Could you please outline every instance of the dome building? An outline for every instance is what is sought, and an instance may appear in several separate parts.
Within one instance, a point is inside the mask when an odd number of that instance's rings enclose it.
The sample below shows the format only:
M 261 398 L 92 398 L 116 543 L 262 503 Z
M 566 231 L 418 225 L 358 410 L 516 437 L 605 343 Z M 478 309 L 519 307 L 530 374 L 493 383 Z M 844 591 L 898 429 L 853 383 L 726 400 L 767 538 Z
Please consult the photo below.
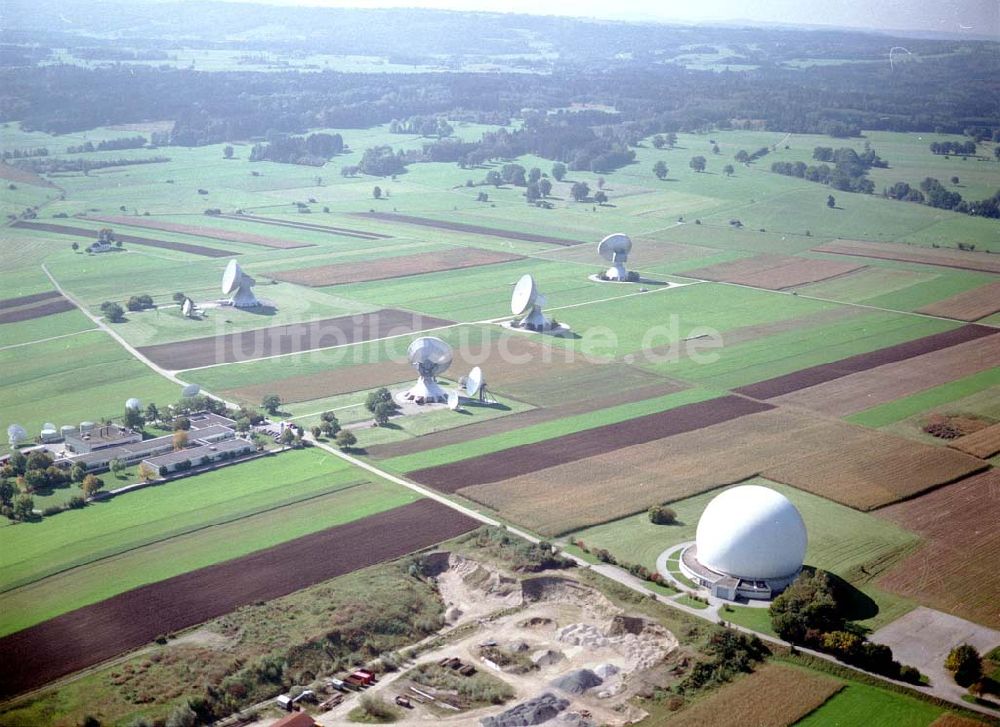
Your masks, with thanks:
M 788 499 L 776 491 L 759 485 L 742 485 L 725 490 L 710 501 L 698 523 L 695 542 L 683 551 L 679 565 L 682 573 L 697 583 L 709 589 L 713 596 L 729 600 L 740 598 L 769 600 L 786 588 L 801 571 L 807 544 L 807 533 L 800 513 Z

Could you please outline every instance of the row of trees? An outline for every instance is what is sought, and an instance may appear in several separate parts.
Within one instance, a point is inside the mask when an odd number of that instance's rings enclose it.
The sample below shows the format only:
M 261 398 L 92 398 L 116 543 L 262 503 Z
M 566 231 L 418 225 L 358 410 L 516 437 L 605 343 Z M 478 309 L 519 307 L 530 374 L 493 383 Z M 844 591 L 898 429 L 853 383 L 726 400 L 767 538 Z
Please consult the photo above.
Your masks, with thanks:
M 389 132 L 396 134 L 417 134 L 422 136 L 442 138 L 452 136 L 454 129 L 444 116 L 410 116 L 404 120 L 394 119 L 389 123 Z
M 990 197 L 979 201 L 965 201 L 959 193 L 948 189 L 936 178 L 927 177 L 920 183 L 919 188 L 914 188 L 905 182 L 898 182 L 883 190 L 883 196 L 890 199 L 919 203 L 925 203 L 930 206 L 966 214 L 1000 220 L 1000 190 Z M 960 179 L 956 176 L 949 181 L 957 185 Z
M 71 145 L 66 148 L 66 153 L 70 154 L 131 149 L 140 148 L 144 147 L 148 142 L 146 138 L 140 135 L 132 137 L 125 137 L 101 141 L 96 144 L 90 141 L 80 145 Z
M 85 174 L 91 171 L 107 168 L 170 162 L 170 157 L 154 156 L 145 158 L 91 159 L 66 159 L 51 157 L 42 157 L 24 158 L 17 160 L 15 165 L 22 169 L 38 174 L 45 174 L 75 172 L 81 172 Z
M 933 142 L 929 145 L 930 151 L 934 154 L 943 155 L 971 156 L 976 154 L 977 148 L 977 144 L 975 140 L 961 142 L 952 141 L 938 142 Z

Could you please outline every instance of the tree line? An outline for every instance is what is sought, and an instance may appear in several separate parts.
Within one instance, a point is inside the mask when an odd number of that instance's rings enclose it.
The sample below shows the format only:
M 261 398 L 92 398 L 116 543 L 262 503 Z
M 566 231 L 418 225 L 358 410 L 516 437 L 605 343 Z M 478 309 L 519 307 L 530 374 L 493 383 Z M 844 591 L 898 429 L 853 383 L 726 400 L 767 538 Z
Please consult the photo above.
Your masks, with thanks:
M 322 166 L 332 157 L 343 152 L 344 148 L 343 138 L 340 134 L 314 133 L 307 136 L 296 136 L 280 133 L 271 133 L 266 142 L 253 144 L 249 158 L 250 161 L 267 161 L 314 166 Z

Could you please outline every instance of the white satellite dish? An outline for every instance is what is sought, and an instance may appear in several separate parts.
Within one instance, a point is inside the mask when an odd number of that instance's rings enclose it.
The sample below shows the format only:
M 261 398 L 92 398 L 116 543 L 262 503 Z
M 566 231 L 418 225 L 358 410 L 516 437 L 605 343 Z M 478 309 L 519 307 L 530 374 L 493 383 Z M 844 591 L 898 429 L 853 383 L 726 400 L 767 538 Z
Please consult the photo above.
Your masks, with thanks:
M 192 317 L 193 312 L 195 307 L 193 301 L 189 298 L 185 298 L 181 308 L 182 315 L 185 317 Z
M 606 271 L 605 276 L 611 280 L 626 281 L 628 277 L 624 264 L 632 247 L 632 241 L 626 234 L 616 233 L 607 236 L 598 244 L 598 253 L 602 258 L 614 264 Z
M 200 386 L 196 384 L 188 384 L 182 388 L 181 395 L 186 398 L 195 396 L 200 393 Z
M 535 331 L 541 331 L 551 328 L 551 320 L 544 316 L 541 309 L 546 301 L 544 296 L 538 292 L 537 286 L 531 274 L 525 274 L 519 279 L 514 288 L 511 300 L 511 313 L 516 316 L 525 314 L 520 323 L 521 326 Z
M 9 443 L 12 448 L 25 441 L 29 438 L 27 432 L 21 425 L 15 423 L 8 426 L 7 431 Z
M 480 367 L 476 366 L 470 372 L 466 378 L 465 389 L 467 396 L 471 398 L 479 396 L 484 384 L 484 379 L 482 371 Z
M 244 308 L 259 307 L 260 303 L 252 292 L 252 288 L 256 283 L 255 279 L 244 273 L 236 260 L 231 260 L 227 266 L 223 276 L 222 285 L 222 292 L 230 296 L 229 303 L 238 308 Z
M 452 390 L 448 392 L 447 399 L 447 403 L 450 410 L 454 411 L 458 409 L 460 405 L 460 399 L 459 395 L 457 391 Z
M 134 397 L 127 399 L 125 405 L 126 409 L 133 410 L 138 410 L 141 406 L 141 401 L 137 398 Z
M 415 339 L 410 345 L 407 353 L 410 364 L 417 369 L 419 376 L 417 383 L 404 394 L 406 399 L 423 403 L 446 402 L 449 394 L 436 382 L 436 376 L 445 371 L 452 363 L 453 354 L 450 345 L 440 338 L 427 336 Z

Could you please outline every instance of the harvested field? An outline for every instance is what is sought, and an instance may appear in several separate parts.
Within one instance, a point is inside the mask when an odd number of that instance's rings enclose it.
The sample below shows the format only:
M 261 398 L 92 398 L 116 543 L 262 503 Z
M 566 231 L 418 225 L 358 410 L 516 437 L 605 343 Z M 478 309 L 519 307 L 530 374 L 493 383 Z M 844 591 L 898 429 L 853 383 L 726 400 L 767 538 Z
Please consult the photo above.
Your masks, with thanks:
M 974 321 L 991 315 L 1000 311 L 1000 282 L 995 282 L 990 284 L 984 285 L 923 307 L 916 311 L 925 314 L 951 318 L 966 321 Z
M 378 212 L 356 213 L 356 216 L 390 222 L 394 222 L 494 237 L 566 246 L 580 244 L 581 241 L 558 238 L 554 237 L 481 226 L 464 223 L 452 222 L 399 214 Z
M 245 604 L 277 598 L 297 590 L 382 561 L 393 559 L 473 529 L 479 523 L 433 500 L 422 500 L 307 536 L 262 551 L 142 587 L 77 610 L 0 639 L 0 696 L 10 696 L 33 688 L 151 642 L 157 635 L 181 630 L 229 612 Z
M 945 713 L 929 725 L 929 727 L 983 727 L 985 722 L 964 717 L 950 713 Z
M 996 329 L 984 326 L 968 325 L 962 327 L 832 362 L 804 369 L 793 373 L 762 381 L 735 389 L 737 393 L 759 399 L 769 399 L 791 393 L 866 370 L 933 352 L 996 333 Z
M 675 435 L 540 470 L 499 482 L 463 487 L 457 493 L 492 508 L 508 518 L 545 535 L 559 534 L 634 514 L 654 504 L 674 501 L 758 475 L 864 510 L 894 502 L 986 467 L 982 461 L 964 454 L 832 420 L 818 419 L 785 409 L 774 409 Z M 483 464 L 487 456 L 472 461 Z
M 1000 365 L 1000 333 L 857 373 L 771 399 L 772 403 L 792 405 L 834 417 L 843 417 L 971 375 Z
M 917 600 L 926 605 L 993 628 L 1000 628 L 1000 611 L 997 607 L 996 594 L 1000 592 L 1000 570 L 995 566 L 1000 559 L 1000 530 L 995 526 L 1000 520 L 1000 471 L 992 470 L 964 479 L 914 499 L 882 509 L 875 514 L 925 537 L 926 545 L 908 557 L 876 582 L 880 587 Z
M 782 727 L 793 724 L 820 706 L 844 687 L 842 682 L 819 673 L 768 662 L 751 674 L 718 689 L 713 694 L 671 717 L 668 723 L 671 727 L 702 727 L 706 725 L 751 725 L 755 727 Z
M 516 457 L 507 449 L 479 457 L 415 471 L 409 474 L 412 479 L 445 492 L 454 492 L 459 489 L 526 475 L 545 469 L 619 451 L 623 448 L 657 441 L 670 436 L 692 431 L 769 409 L 769 405 L 733 396 L 726 396 L 680 407 L 674 409 L 523 446 L 516 448 Z
M 261 224 L 328 233 L 337 236 L 371 240 L 386 239 L 392 239 L 391 235 L 331 226 L 316 223 L 287 220 L 249 215 L 228 215 L 224 214 L 219 217 L 234 220 L 249 220 Z
M 887 243 L 839 239 L 812 249 L 814 253 L 818 252 L 923 264 L 945 267 L 996 273 L 1000 273 L 1000 261 L 996 260 L 996 256 L 988 253 L 966 252 L 953 249 L 927 248 L 899 243 Z
M 960 437 L 949 443 L 950 447 L 983 459 L 988 458 L 1000 453 L 1000 424 L 995 424 L 977 432 Z
M 348 366 L 312 374 L 307 374 L 223 391 L 225 396 L 257 403 L 268 394 L 277 394 L 286 403 L 294 403 L 329 397 L 335 395 L 385 386 L 414 378 L 416 374 L 413 368 L 406 361 L 389 361 L 376 363 Z
M 865 266 L 859 264 L 776 255 L 759 255 L 754 257 L 732 261 L 697 269 L 685 271 L 683 276 L 707 280 L 733 283 L 774 290 L 780 290 L 825 280 L 852 272 Z
M 40 302 L 11 309 L 0 311 L 0 324 L 29 320 L 68 311 L 75 310 L 75 306 L 68 300 L 59 296 L 54 299 L 46 299 Z
M 53 290 L 35 294 L 0 300 L 0 311 L 26 306 L 44 301 L 61 298 L 61 294 Z
M 265 274 L 269 277 L 287 282 L 313 287 L 318 287 L 395 278 L 448 270 L 482 266 L 521 260 L 523 256 L 474 248 L 457 248 L 449 251 L 420 253 L 360 262 L 343 263 L 295 269 Z
M 167 241 L 116 233 L 115 237 L 124 243 L 128 243 L 173 250 L 213 258 L 234 256 L 233 252 L 186 243 Z M 11 226 L 27 229 L 82 238 L 95 242 L 97 237 L 96 231 L 91 229 L 21 220 Z
M 25 184 L 42 187 L 47 187 L 52 188 L 56 186 L 44 178 L 37 174 L 6 163 L 7 162 L 0 162 L 0 179 L 10 182 Z
M 139 349 L 141 353 L 165 368 L 173 370 L 188 369 L 224 363 L 230 363 L 353 343 L 450 325 L 452 321 L 431 317 L 394 309 L 383 309 L 375 312 L 251 330 L 236 333 L 144 347 Z
M 112 224 L 117 224 L 158 230 L 175 233 L 192 235 L 225 241 L 241 243 L 279 249 L 289 249 L 314 246 L 310 243 L 269 237 L 248 233 L 242 233 L 211 227 L 183 224 L 157 220 L 153 218 L 118 216 L 89 216 L 88 219 L 93 219 Z

